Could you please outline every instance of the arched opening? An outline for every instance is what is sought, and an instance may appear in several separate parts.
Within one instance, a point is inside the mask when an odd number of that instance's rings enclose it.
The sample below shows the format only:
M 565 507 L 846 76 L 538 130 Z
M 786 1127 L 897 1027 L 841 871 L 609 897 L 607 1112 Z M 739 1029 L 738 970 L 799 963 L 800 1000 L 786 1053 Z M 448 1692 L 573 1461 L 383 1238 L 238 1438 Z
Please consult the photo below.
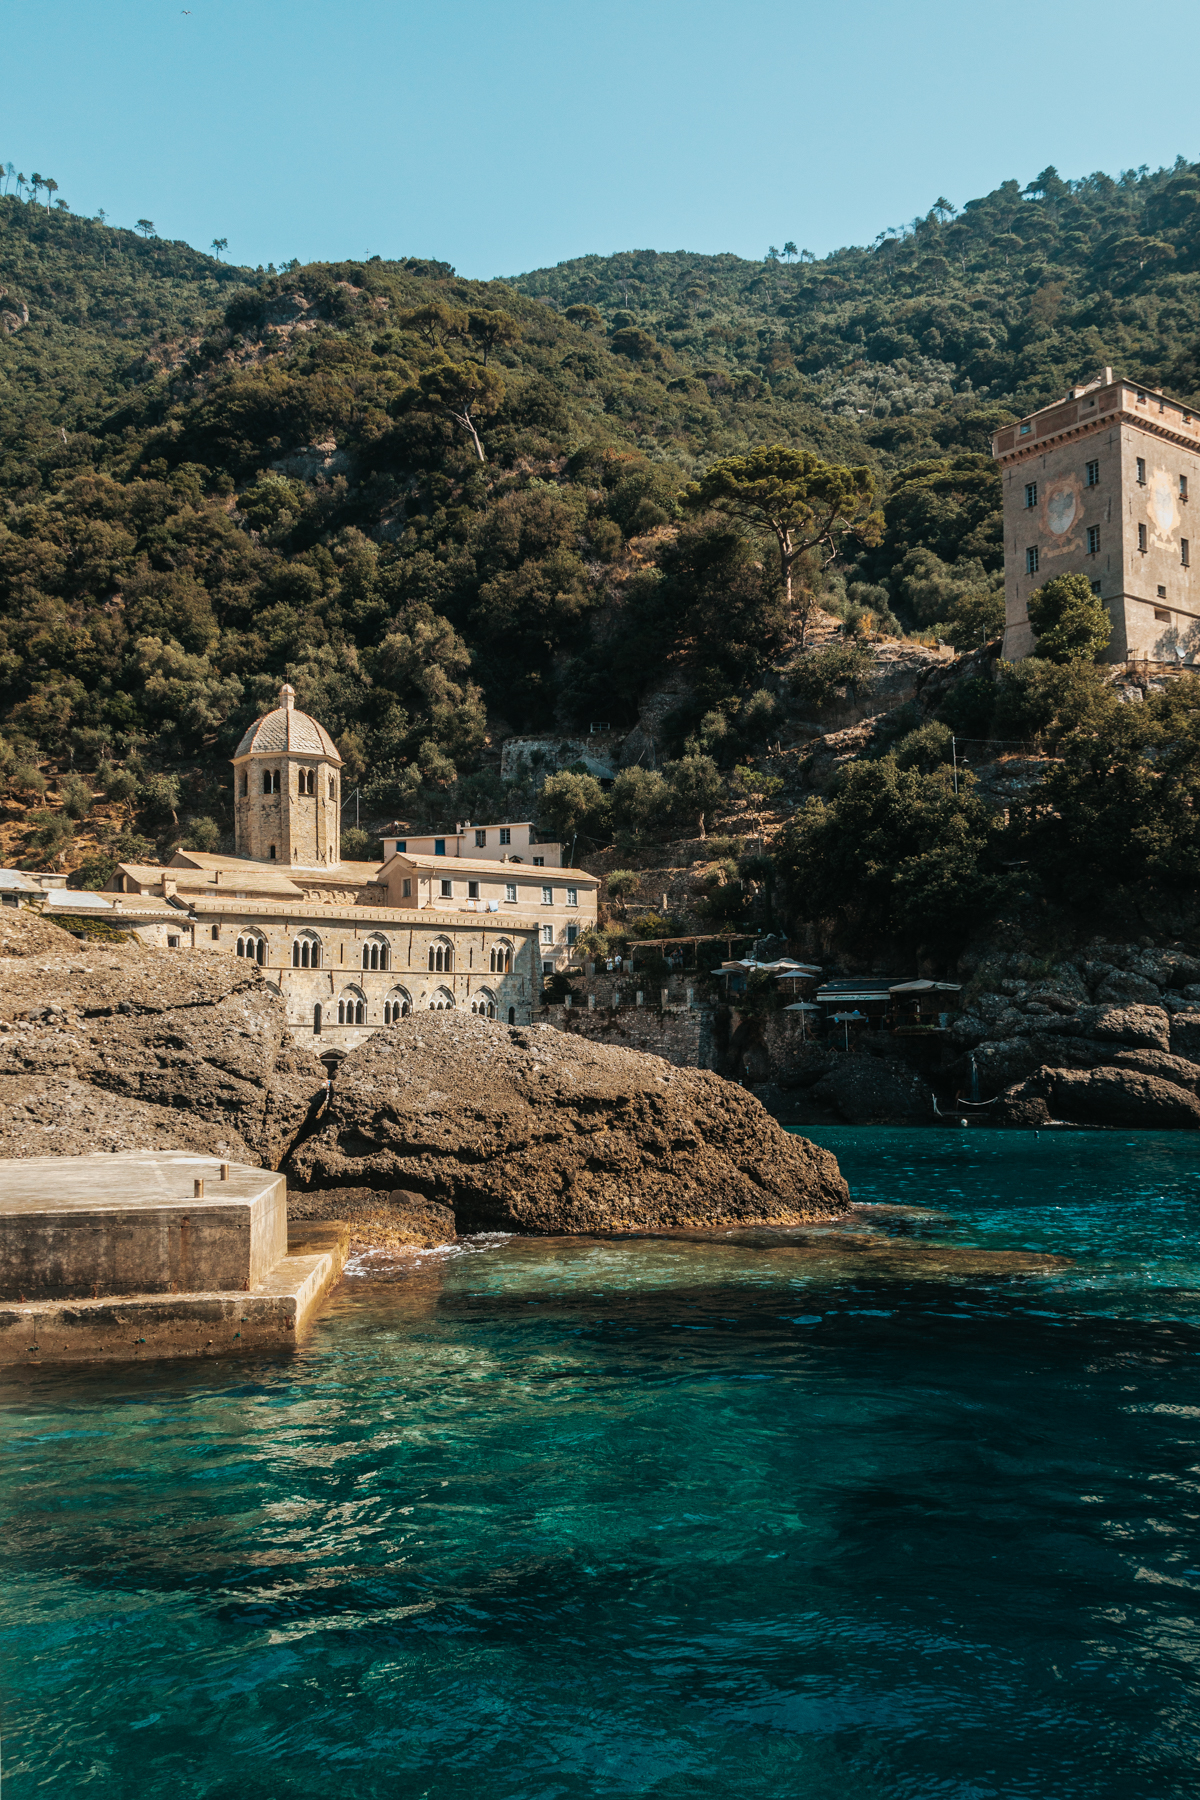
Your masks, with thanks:
M 240 779 L 240 793 L 241 797 L 248 797 L 248 772 L 242 771 Z
M 512 946 L 502 943 L 492 948 L 490 954 L 490 972 L 506 974 L 512 974 Z
M 394 989 L 384 1002 L 384 1024 L 391 1024 L 409 1015 L 412 1009 L 411 998 L 405 989 Z
M 363 945 L 362 963 L 363 969 L 380 970 L 387 970 L 390 965 L 389 945 L 383 939 L 373 939 Z
M 307 968 L 319 968 L 321 964 L 321 952 L 319 940 L 306 936 L 293 941 L 292 967 Z
M 306 784 L 305 791 L 307 795 L 315 797 L 315 791 L 316 771 L 311 769 L 306 772 Z
M 281 791 L 281 773 L 278 769 L 273 772 L 272 779 L 272 792 L 278 795 Z
M 510 1007 L 508 1010 L 508 1023 L 511 1025 L 515 1024 L 515 1007 Z
M 271 775 L 269 771 L 264 771 L 262 779 L 263 786 L 262 789 L 264 795 L 269 795 L 271 792 Z

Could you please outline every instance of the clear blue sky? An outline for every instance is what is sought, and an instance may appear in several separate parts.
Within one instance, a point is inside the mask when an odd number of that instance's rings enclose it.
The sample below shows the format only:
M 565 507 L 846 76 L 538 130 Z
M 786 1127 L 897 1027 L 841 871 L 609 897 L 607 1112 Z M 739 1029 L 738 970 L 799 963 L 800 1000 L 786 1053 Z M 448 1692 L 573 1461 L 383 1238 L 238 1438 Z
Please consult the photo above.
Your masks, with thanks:
M 11 9 L 4 19 L 0 159 L 55 178 L 71 208 L 127 225 L 148 216 L 162 234 L 202 246 L 226 236 L 231 260 L 247 263 L 413 254 L 443 258 L 471 277 L 512 274 L 587 252 L 649 247 L 760 254 L 789 238 L 819 254 L 844 243 L 864 243 L 946 195 L 956 206 L 1013 175 L 1023 183 L 1050 162 L 1067 176 L 1198 156 L 1200 128 L 1192 93 L 1200 48 L 1200 8 L 1174 5 L 1152 39 L 1136 32 L 1141 13 L 1127 1 L 879 4 L 877 0 L 608 0 L 601 6 L 521 0 L 194 0 L 189 11 L 163 0 L 49 0 Z

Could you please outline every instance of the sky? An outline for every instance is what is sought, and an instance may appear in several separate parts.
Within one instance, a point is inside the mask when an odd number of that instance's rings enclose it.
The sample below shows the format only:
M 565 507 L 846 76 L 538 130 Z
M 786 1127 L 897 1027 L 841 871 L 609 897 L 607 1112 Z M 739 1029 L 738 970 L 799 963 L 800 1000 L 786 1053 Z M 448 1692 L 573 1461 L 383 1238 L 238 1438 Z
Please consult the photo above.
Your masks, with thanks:
M 1013 176 L 1023 184 L 1051 163 L 1067 178 L 1200 156 L 1200 123 L 1188 89 L 1200 50 L 1200 9 L 1178 5 L 1170 12 L 1169 55 L 1147 59 L 1128 0 L 1061 0 L 1061 4 L 848 0 L 607 0 L 604 6 L 513 0 L 193 0 L 189 8 L 154 0 L 47 0 L 6 15 L 0 71 L 0 161 L 54 178 L 71 209 L 129 226 L 148 217 L 161 235 L 204 248 L 226 237 L 228 260 L 249 265 L 377 255 L 439 257 L 470 278 L 512 275 L 584 254 L 643 248 L 761 255 L 788 239 L 816 253 L 871 240 L 946 197 L 957 207 Z

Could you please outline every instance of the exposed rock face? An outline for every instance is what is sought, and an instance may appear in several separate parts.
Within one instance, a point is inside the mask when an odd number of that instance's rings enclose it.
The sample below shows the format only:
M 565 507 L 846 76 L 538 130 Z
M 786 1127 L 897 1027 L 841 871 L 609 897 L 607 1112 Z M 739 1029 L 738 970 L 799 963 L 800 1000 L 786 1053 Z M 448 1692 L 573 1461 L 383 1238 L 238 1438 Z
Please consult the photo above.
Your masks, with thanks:
M 287 1166 L 296 1185 L 316 1189 L 412 1190 L 453 1210 L 460 1232 L 493 1229 L 539 1234 L 760 1222 L 797 1223 L 839 1213 L 848 1205 L 848 1192 L 832 1155 L 781 1130 L 751 1095 L 704 1071 L 678 1069 L 660 1059 L 579 1039 L 546 1026 L 510 1027 L 460 1013 L 409 1016 L 348 1055 L 338 1072 L 328 1116 L 314 1133 L 299 1143 Z
M 289 1193 L 288 1210 L 289 1221 L 335 1219 L 348 1222 L 353 1248 L 370 1247 L 388 1249 L 437 1245 L 453 1241 L 457 1234 L 453 1209 L 407 1190 L 377 1190 L 364 1187 Z
M 1000 1115 L 1006 1123 L 1040 1125 L 1052 1119 L 1085 1124 L 1131 1126 L 1152 1129 L 1200 1129 L 1200 1101 L 1194 1092 L 1170 1080 L 1132 1068 L 1111 1066 L 1085 1070 L 1043 1069 L 1003 1097 Z
M 839 1058 L 831 1071 L 812 1087 L 812 1095 L 820 1104 L 832 1107 L 849 1124 L 928 1123 L 933 1115 L 931 1091 L 921 1078 L 903 1065 L 855 1055 Z
M 206 959 L 133 945 L 78 942 L 53 923 L 22 912 L 4 919 L 0 966 L 0 1156 L 24 1156 L 138 1148 L 193 1149 L 275 1167 L 323 1095 L 324 1067 L 290 1039 L 283 1000 L 258 972 L 224 957 Z

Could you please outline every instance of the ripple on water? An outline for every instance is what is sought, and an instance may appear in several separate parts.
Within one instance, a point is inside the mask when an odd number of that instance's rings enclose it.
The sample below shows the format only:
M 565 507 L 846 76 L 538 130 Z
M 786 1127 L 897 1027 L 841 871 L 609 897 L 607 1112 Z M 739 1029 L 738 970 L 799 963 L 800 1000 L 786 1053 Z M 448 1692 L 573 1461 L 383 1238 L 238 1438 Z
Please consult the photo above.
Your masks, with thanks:
M 845 1131 L 815 1133 L 840 1155 L 857 1210 L 818 1231 L 548 1241 L 495 1237 L 389 1259 L 362 1257 L 299 1355 L 194 1366 L 18 1371 L 4 1385 L 5 1793 L 244 1797 L 743 1796 L 1016 1795 L 1143 1800 L 1193 1793 L 1200 1740 L 1196 1684 L 1197 1489 L 1196 1148 L 1178 1139 Z

